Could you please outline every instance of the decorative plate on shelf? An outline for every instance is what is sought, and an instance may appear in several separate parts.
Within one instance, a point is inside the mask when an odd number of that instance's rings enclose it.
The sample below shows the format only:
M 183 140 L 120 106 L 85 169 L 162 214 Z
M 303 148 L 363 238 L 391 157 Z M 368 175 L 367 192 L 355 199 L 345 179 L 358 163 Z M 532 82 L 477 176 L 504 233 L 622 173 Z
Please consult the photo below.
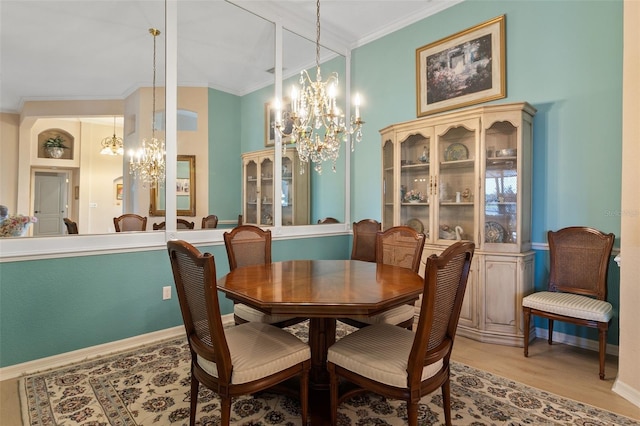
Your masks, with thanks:
M 444 155 L 444 161 L 450 161 L 467 160 L 469 157 L 468 149 L 464 144 L 460 143 L 453 143 L 445 150 Z
M 407 226 L 411 227 L 412 228 L 417 232 L 421 233 L 424 231 L 424 227 L 422 222 L 418 219 L 416 218 L 412 218 L 407 221 Z
M 492 243 L 500 243 L 504 242 L 505 231 L 503 227 L 499 223 L 491 221 L 485 222 L 485 242 Z

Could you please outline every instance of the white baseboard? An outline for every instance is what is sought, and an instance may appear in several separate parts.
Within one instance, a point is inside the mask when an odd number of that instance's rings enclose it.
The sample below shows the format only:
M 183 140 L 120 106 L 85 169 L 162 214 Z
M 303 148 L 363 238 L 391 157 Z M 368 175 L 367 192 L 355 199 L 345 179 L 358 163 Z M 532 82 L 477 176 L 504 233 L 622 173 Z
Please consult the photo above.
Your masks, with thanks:
M 599 345 L 598 341 L 583 338 L 554 331 L 553 334 L 553 342 L 555 342 L 569 345 L 598 352 L 599 350 Z M 535 337 L 547 340 L 548 336 L 548 329 L 540 328 L 535 327 Z M 617 345 L 607 344 L 606 349 L 607 354 L 618 356 L 619 349 Z
M 612 391 L 624 398 L 636 406 L 640 407 L 640 391 L 620 381 L 617 377 L 612 387 Z
M 114 353 L 131 349 L 148 344 L 154 343 L 158 341 L 183 336 L 185 332 L 184 326 L 180 325 L 175 327 L 120 340 L 73 351 L 6 367 L 0 368 L 0 380 L 6 380 L 47 370 L 60 367 L 74 363 L 84 361 Z M 233 314 L 222 315 L 223 323 L 225 326 L 233 322 Z

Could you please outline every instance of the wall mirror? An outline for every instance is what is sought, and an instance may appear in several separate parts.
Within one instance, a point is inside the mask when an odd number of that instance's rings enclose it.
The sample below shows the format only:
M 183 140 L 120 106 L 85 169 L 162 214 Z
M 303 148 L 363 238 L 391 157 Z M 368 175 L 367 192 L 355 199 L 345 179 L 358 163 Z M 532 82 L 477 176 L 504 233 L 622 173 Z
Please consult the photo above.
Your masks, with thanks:
M 191 217 L 196 215 L 196 188 L 197 188 L 195 176 L 196 164 L 196 159 L 195 155 L 178 155 L 177 160 L 176 189 L 176 194 L 177 216 L 189 216 Z M 150 216 L 165 216 L 165 192 L 160 188 L 150 188 Z
M 10 56 L 11 45 L 3 46 L 2 59 L 28 62 L 29 58 L 38 57 L 45 62 L 49 58 L 63 68 L 59 82 L 51 73 L 45 78 L 30 78 L 28 91 L 10 94 L 25 75 L 3 73 L 2 99 L 13 97 L 27 101 L 1 110 L 11 111 L 16 143 L 15 152 L 4 151 L 16 158 L 15 167 L 4 167 L 1 174 L 3 199 L 0 203 L 9 205 L 11 213 L 33 214 L 32 186 L 34 171 L 56 170 L 68 174 L 68 201 L 65 215 L 77 220 L 81 235 L 113 233 L 112 218 L 122 213 L 133 212 L 149 215 L 150 205 L 153 213 L 160 214 L 164 209 L 162 193 L 151 194 L 149 189 L 135 182 L 129 174 L 127 146 L 134 146 L 152 129 L 151 85 L 152 37 L 147 33 L 150 26 L 158 26 L 163 32 L 157 47 L 157 110 L 164 110 L 165 33 L 164 28 L 165 3 L 161 1 L 102 2 L 96 3 L 53 1 L 46 4 L 29 2 L 9 2 L 3 6 L 1 34 L 3 40 L 17 40 L 15 48 L 23 53 Z M 178 108 L 197 113 L 196 130 L 178 131 L 178 155 L 195 156 L 195 175 L 191 189 L 195 206 L 178 206 L 179 216 L 185 213 L 198 217 L 216 213 L 221 219 L 236 220 L 241 204 L 241 153 L 264 148 L 264 104 L 274 99 L 275 24 L 229 2 L 177 2 L 178 36 L 177 50 Z M 344 220 L 345 169 L 341 152 L 337 173 L 332 173 L 329 166 L 321 176 L 309 168 L 311 205 L 310 224 L 327 215 Z M 73 164 L 28 163 L 38 139 L 34 129 L 43 120 L 66 121 L 64 125 L 49 123 L 42 128 L 60 128 L 82 137 L 75 140 Z M 285 29 L 283 43 L 283 88 L 285 97 L 290 87 L 289 81 L 297 80 L 300 69 L 315 70 L 315 42 Z M 60 23 L 55 43 L 40 46 L 26 56 L 19 40 L 45 27 L 52 17 Z M 60 57 L 77 57 L 77 53 L 65 51 L 79 32 L 99 55 L 83 57 L 79 64 L 54 61 Z M 125 142 L 125 156 L 100 156 L 100 141 L 115 131 Z M 180 105 L 185 92 L 200 89 L 197 98 L 207 106 L 202 110 Z M 345 79 L 345 58 L 322 48 L 322 56 L 330 55 L 329 63 L 336 61 L 341 80 Z M 123 48 L 115 49 L 111 24 L 115 19 L 123 24 L 117 35 Z M 114 81 L 122 82 L 117 94 L 106 95 L 103 88 Z M 80 84 L 78 92 L 60 92 L 71 81 Z M 119 67 L 105 67 L 104 63 L 118 63 Z M 59 235 L 65 235 L 65 227 L 61 225 Z M 101 16 L 98 21 L 85 16 Z M 114 130 L 113 117 L 118 120 Z

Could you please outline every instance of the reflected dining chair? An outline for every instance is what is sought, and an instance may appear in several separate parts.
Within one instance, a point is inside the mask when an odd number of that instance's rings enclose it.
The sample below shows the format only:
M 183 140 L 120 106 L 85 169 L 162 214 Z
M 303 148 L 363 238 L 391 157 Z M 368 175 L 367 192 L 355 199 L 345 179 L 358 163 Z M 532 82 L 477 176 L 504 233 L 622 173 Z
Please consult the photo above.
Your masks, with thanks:
M 372 219 L 364 219 L 353 223 L 353 239 L 351 256 L 351 260 L 358 260 L 370 262 L 376 262 L 376 238 L 377 232 L 381 230 L 381 223 Z
M 181 240 L 171 240 L 167 245 L 172 271 L 191 355 L 190 420 L 190 426 L 196 425 L 196 411 L 200 382 L 220 397 L 221 425 L 226 426 L 230 424 L 232 398 L 242 395 L 251 394 L 270 388 L 285 381 L 299 377 L 299 394 L 302 425 L 306 425 L 308 406 L 308 388 L 310 365 L 310 350 L 308 346 L 290 333 L 268 324 L 260 323 L 250 323 L 224 328 L 219 305 L 214 257 L 208 253 L 202 254 L 193 246 Z
M 63 221 L 67 229 L 67 233 L 70 234 L 79 234 L 78 230 L 77 223 L 73 221 L 68 218 L 63 218 Z
M 195 224 L 196 223 L 187 221 L 188 220 L 178 218 L 177 221 L 177 229 L 194 229 Z M 164 221 L 157 224 L 153 224 L 152 226 L 153 230 L 162 230 L 166 229 L 166 222 Z
M 418 273 L 426 236 L 407 226 L 396 226 L 376 233 L 376 263 L 404 267 Z M 355 327 L 360 328 L 373 324 L 379 324 L 383 323 L 396 325 L 411 330 L 414 322 L 415 308 L 413 304 L 405 304 L 371 316 L 361 315 L 342 318 L 338 320 Z
M 440 387 L 442 391 L 442 402 L 446 425 L 451 425 L 450 359 L 475 246 L 472 242 L 460 241 L 446 248 L 440 256 L 432 255 L 427 259 L 424 282 L 424 290 L 416 333 L 388 324 L 378 324 L 360 329 L 342 338 L 328 349 L 327 366 L 330 376 L 331 424 L 337 425 L 337 411 L 339 404 L 357 394 L 368 390 L 392 399 L 404 400 L 407 404 L 408 426 L 417 426 L 419 400 Z M 340 378 L 354 385 L 340 395 L 338 387 Z
M 548 231 L 550 272 L 547 290 L 535 292 L 523 298 L 522 303 L 524 318 L 524 356 L 528 357 L 530 337 L 531 315 L 548 318 L 548 344 L 552 344 L 554 320 L 598 329 L 599 341 L 599 378 L 605 380 L 606 339 L 609 325 L 613 316 L 613 305 L 606 301 L 608 268 L 615 237 L 613 233 L 605 234 L 599 230 L 588 227 L 568 227 L 555 231 Z
M 210 215 L 202 218 L 201 227 L 201 229 L 212 229 L 217 228 L 218 223 L 218 219 L 217 215 Z
M 264 264 L 269 264 L 272 262 L 271 251 L 271 246 L 272 238 L 270 230 L 264 230 L 259 227 L 252 225 L 240 225 L 223 234 L 229 265 L 230 272 L 241 266 Z M 259 322 L 271 324 L 280 327 L 286 327 L 303 321 L 307 318 L 302 318 L 279 315 L 272 315 L 266 314 L 245 304 L 239 303 L 234 303 L 234 319 L 236 324 L 241 324 L 247 322 Z
M 319 219 L 317 223 L 320 224 L 325 224 L 340 223 L 338 220 L 332 217 L 326 217 L 322 219 Z
M 124 214 L 120 216 L 113 219 L 116 232 L 139 231 L 146 231 L 147 218 L 139 215 L 129 213 L 131 214 Z

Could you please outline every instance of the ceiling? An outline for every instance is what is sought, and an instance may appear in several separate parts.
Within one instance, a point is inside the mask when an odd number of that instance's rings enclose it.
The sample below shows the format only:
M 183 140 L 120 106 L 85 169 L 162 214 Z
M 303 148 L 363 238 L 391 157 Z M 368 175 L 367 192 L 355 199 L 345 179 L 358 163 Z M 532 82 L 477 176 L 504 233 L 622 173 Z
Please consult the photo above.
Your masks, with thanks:
M 33 0 L 0 0 L 0 112 L 20 112 L 23 102 L 31 100 L 67 100 L 122 99 L 140 86 L 151 86 L 153 73 L 153 39 L 148 30 L 153 27 L 163 32 L 156 40 L 157 86 L 164 85 L 165 13 L 165 0 L 101 0 L 85 1 Z M 178 43 L 178 83 L 182 86 L 202 86 L 214 88 L 233 94 L 242 95 L 272 83 L 275 52 L 274 22 L 283 23 L 283 72 L 285 77 L 315 65 L 316 3 L 312 0 L 176 0 Z M 451 6 L 463 0 L 376 0 L 370 1 L 348 0 L 322 0 L 321 5 L 321 61 L 369 42 Z

